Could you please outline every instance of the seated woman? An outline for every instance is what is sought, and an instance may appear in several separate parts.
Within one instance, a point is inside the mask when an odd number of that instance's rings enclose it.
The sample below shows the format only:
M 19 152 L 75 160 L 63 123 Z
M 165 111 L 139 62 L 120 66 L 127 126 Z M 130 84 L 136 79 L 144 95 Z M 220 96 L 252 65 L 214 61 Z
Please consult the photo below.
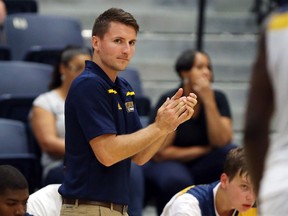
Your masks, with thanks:
M 217 180 L 223 171 L 224 160 L 229 150 L 235 146 L 231 144 L 232 136 L 232 123 L 229 105 L 226 97 L 222 91 L 212 89 L 211 84 L 213 77 L 211 62 L 208 55 L 204 52 L 189 50 L 185 50 L 179 57 L 176 62 L 175 68 L 181 80 L 181 86 L 184 90 L 184 95 L 188 95 L 191 92 L 196 93 L 198 102 L 194 109 L 194 113 L 192 118 L 179 126 L 175 132 L 169 135 L 163 148 L 156 154 L 151 162 L 144 166 L 144 171 L 148 196 L 152 195 L 156 198 L 156 202 L 158 214 L 162 212 L 164 206 L 175 193 L 189 185 L 210 183 Z M 163 102 L 169 97 L 174 95 L 176 89 L 163 94 L 155 108 L 156 111 Z M 151 121 L 155 119 L 155 112 L 151 115 Z
M 42 94 L 37 97 L 33 103 L 33 106 L 30 115 L 31 126 L 36 139 L 42 150 L 42 156 L 41 160 L 43 168 L 43 184 L 45 185 L 55 183 L 62 183 L 63 177 L 63 161 L 65 150 L 65 143 L 64 139 L 65 135 L 64 116 L 64 104 L 68 91 L 73 80 L 84 70 L 85 60 L 91 60 L 91 55 L 89 50 L 85 48 L 71 47 L 66 47 L 62 53 L 59 61 L 54 70 L 52 80 L 49 86 L 50 91 Z
M 85 60 L 91 60 L 91 54 L 89 49 L 69 46 L 63 50 L 59 61 L 54 70 L 52 80 L 49 86 L 50 91 L 40 95 L 35 99 L 30 115 L 30 120 L 32 129 L 37 141 L 41 148 L 42 152 L 42 156 L 41 160 L 43 168 L 43 186 L 50 184 L 61 184 L 63 181 L 63 161 L 65 150 L 65 133 L 64 106 L 66 97 L 72 81 L 84 70 L 85 64 Z M 141 215 L 143 205 L 144 189 L 144 175 L 141 168 L 137 164 L 132 164 L 131 171 L 131 190 L 130 197 L 131 201 L 129 205 L 129 215 Z

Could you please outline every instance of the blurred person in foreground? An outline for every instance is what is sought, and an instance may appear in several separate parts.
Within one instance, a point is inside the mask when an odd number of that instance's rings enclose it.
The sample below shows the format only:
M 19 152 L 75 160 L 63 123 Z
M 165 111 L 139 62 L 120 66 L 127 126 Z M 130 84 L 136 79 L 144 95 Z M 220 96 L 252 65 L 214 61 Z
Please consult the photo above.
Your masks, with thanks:
M 194 216 L 257 216 L 257 211 L 255 205 L 255 195 L 248 170 L 246 159 L 244 153 L 244 149 L 240 147 L 230 150 L 227 156 L 224 167 L 224 171 L 221 175 L 219 180 L 210 184 L 191 186 L 179 192 L 167 203 L 161 216 L 173 216 L 177 215 Z
M 110 8 L 98 16 L 95 21 L 92 32 L 92 38 L 93 56 L 92 61 L 86 61 L 85 70 L 73 82 L 68 93 L 65 105 L 65 166 L 64 181 L 58 190 L 64 199 L 60 215 L 110 215 L 108 216 L 127 215 L 129 199 L 129 181 L 131 161 L 139 165 L 146 163 L 158 150 L 162 145 L 167 136 L 186 120 L 190 119 L 194 112 L 193 108 L 197 102 L 196 95 L 192 93 L 182 97 L 183 89 L 179 89 L 173 97 L 168 98 L 158 111 L 155 122 L 142 129 L 135 103 L 134 92 L 130 85 L 125 79 L 118 76 L 119 71 L 125 70 L 135 52 L 137 33 L 139 29 L 137 22 L 131 14 L 119 8 Z
M 269 216 L 273 215 L 288 215 L 288 209 L 287 201 L 288 197 L 288 173 L 287 169 L 288 161 L 288 114 L 287 110 L 288 106 L 288 63 L 287 59 L 288 51 L 288 0 L 278 1 L 279 8 L 268 17 L 265 23 L 264 28 L 259 38 L 259 44 L 257 57 L 254 65 L 251 83 L 251 86 L 246 113 L 246 118 L 244 140 L 251 176 L 254 183 L 256 192 L 259 198 L 259 211 L 261 216 L 265 215 Z M 272 118 L 273 116 L 275 133 L 270 137 Z
M 164 206 L 173 195 L 180 190 L 192 184 L 204 184 L 213 182 L 217 180 L 223 171 L 223 167 L 226 155 L 230 149 L 236 146 L 231 144 L 232 136 L 232 122 L 229 104 L 225 95 L 222 91 L 213 89 L 212 86 L 213 75 L 212 64 L 207 53 L 189 49 L 182 52 L 176 61 L 175 70 L 181 79 L 181 83 L 180 87 L 184 89 L 184 95 L 188 95 L 193 91 L 197 96 L 198 103 L 194 108 L 194 112 L 193 117 L 178 127 L 176 131 L 170 133 L 165 142 L 165 144 L 156 154 L 151 162 L 144 166 L 144 171 L 147 190 L 147 200 L 153 195 L 156 199 L 158 215 L 162 212 Z M 171 97 L 178 89 L 174 89 L 162 95 L 156 107 L 155 112 L 167 97 Z M 151 121 L 153 121 L 156 113 L 154 112 L 151 117 Z

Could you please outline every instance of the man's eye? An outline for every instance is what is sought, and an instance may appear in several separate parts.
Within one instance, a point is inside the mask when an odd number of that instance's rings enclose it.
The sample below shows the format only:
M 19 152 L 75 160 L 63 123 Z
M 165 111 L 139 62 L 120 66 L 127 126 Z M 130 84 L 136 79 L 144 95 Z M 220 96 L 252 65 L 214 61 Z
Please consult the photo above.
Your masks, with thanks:
M 134 46 L 136 43 L 136 41 L 132 41 L 131 40 L 130 45 Z
M 115 41 L 114 39 L 114 42 L 120 44 L 121 42 L 121 40 L 120 39 L 116 39 Z
M 17 204 L 14 202 L 7 202 L 6 204 L 9 206 L 15 206 Z
M 248 186 L 246 185 L 241 185 L 241 187 L 243 190 L 247 190 L 248 188 Z

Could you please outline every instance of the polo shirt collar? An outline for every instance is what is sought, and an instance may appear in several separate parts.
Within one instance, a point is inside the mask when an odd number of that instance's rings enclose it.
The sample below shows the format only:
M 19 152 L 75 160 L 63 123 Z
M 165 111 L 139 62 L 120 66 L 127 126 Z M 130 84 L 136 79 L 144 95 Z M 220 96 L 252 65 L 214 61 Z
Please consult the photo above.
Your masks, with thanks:
M 85 63 L 85 70 L 87 70 L 98 75 L 99 76 L 104 80 L 113 88 L 119 85 L 118 82 L 119 84 L 118 79 L 118 75 L 115 82 L 115 84 L 102 69 L 99 65 L 92 61 L 88 60 L 86 60 Z

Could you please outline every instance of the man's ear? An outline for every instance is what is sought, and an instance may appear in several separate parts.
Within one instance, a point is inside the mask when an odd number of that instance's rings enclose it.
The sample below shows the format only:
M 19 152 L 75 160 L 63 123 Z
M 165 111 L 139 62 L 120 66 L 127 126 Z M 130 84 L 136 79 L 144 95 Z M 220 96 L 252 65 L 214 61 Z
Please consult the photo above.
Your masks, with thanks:
M 92 36 L 92 40 L 91 38 L 92 41 L 91 41 L 93 49 L 96 51 L 100 50 L 99 49 L 99 45 L 100 39 L 98 36 Z
M 220 178 L 220 182 L 221 186 L 223 189 L 227 188 L 227 187 L 229 183 L 229 177 L 226 175 L 228 174 L 222 173 Z

